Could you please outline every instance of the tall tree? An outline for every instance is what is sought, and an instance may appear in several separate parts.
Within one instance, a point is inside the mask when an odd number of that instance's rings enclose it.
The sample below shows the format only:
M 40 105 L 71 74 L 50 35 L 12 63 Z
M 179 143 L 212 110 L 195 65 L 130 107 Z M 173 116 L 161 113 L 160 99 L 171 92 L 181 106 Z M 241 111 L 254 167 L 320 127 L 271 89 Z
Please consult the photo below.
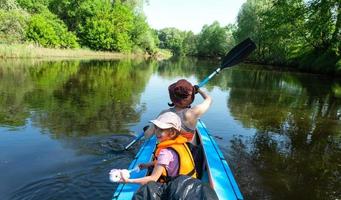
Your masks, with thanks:
M 175 28 L 165 28 L 158 31 L 158 37 L 160 41 L 160 48 L 166 49 L 170 49 L 174 55 L 184 55 L 183 48 L 183 42 L 185 34 L 181 31 Z
M 133 28 L 133 21 L 134 17 L 132 11 L 127 7 L 121 4 L 117 4 L 112 8 L 108 8 L 103 11 L 98 11 L 94 16 L 87 18 L 84 25 L 80 26 L 79 31 L 79 35 L 81 39 L 83 45 L 87 46 L 93 49 L 100 50 L 108 50 L 128 52 L 132 50 L 132 42 L 130 34 Z
M 209 25 L 205 25 L 198 36 L 198 41 L 197 45 L 198 55 L 203 56 L 214 56 L 212 57 L 223 56 L 226 52 L 228 47 L 227 44 L 228 36 L 228 32 L 226 27 L 221 27 L 219 23 L 217 22 L 212 23 L 214 24 Z
M 268 9 L 272 6 L 271 0 L 247 0 L 242 6 L 240 10 L 238 15 L 237 20 L 238 27 L 235 33 L 236 42 L 240 42 L 248 37 L 252 38 L 256 42 L 257 46 L 256 57 L 258 59 L 264 60 L 266 56 L 267 46 L 264 42 L 264 38 L 268 37 L 264 33 L 265 30 L 264 25 L 262 18 L 262 14 Z
M 21 9 L 17 2 L 14 0 L 0 0 L 0 43 L 5 43 L 9 44 L 16 43 L 20 43 L 24 41 L 25 37 L 25 31 L 27 27 L 27 23 L 29 19 L 30 15 L 25 10 Z
M 237 41 L 241 41 L 247 37 L 250 37 L 256 41 L 258 47 L 257 54 L 254 54 L 254 59 L 263 62 L 275 64 L 295 65 L 304 70 L 331 73 L 341 73 L 341 69 L 338 69 L 337 63 L 340 58 L 340 25 L 341 21 L 340 0 L 276 0 L 272 1 L 268 0 L 263 0 L 259 1 L 253 0 L 248 0 L 242 7 L 238 16 L 238 28 L 235 34 Z

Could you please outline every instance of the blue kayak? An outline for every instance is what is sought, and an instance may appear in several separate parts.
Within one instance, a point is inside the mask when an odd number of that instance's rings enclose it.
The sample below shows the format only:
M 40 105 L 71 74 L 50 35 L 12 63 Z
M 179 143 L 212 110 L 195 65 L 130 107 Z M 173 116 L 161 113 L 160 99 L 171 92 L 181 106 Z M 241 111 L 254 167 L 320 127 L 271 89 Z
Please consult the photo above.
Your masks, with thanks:
M 238 186 L 230 169 L 227 162 L 215 141 L 209 133 L 204 123 L 200 119 L 197 125 L 198 143 L 202 145 L 204 153 L 205 161 L 205 169 L 201 180 L 210 184 L 210 185 L 215 191 L 217 195 L 220 200 L 242 200 L 243 198 Z M 155 136 L 145 141 L 135 158 L 130 164 L 129 169 L 134 169 L 138 164 L 143 163 L 151 162 L 153 158 L 153 153 L 155 149 L 156 145 L 156 138 Z M 125 184 L 121 183 L 118 186 L 113 196 L 112 200 L 128 200 L 133 198 L 134 192 L 141 186 L 138 184 Z M 141 170 L 140 172 L 131 172 L 131 178 L 138 178 L 143 177 L 147 175 L 147 170 Z

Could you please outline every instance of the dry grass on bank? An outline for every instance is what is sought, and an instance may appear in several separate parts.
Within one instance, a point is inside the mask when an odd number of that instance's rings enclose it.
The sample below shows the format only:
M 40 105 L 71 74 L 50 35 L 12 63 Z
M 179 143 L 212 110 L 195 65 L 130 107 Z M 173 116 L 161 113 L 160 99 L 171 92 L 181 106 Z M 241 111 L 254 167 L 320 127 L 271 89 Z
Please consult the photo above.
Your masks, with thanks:
M 0 58 L 90 58 L 113 59 L 117 59 L 129 57 L 134 57 L 137 55 L 111 52 L 97 51 L 93 51 L 85 49 L 57 49 L 38 47 L 33 45 L 17 44 L 14 45 L 0 44 Z

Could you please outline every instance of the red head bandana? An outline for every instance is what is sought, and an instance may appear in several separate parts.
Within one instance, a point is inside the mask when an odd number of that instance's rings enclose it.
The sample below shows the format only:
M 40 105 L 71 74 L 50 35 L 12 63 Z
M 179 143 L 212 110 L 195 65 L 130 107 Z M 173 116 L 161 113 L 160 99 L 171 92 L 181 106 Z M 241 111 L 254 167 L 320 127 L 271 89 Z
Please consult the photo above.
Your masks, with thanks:
M 191 83 L 184 79 L 182 79 L 172 84 L 168 87 L 169 93 L 170 98 L 173 103 L 182 107 L 186 107 L 190 105 L 194 100 L 195 94 L 195 90 Z

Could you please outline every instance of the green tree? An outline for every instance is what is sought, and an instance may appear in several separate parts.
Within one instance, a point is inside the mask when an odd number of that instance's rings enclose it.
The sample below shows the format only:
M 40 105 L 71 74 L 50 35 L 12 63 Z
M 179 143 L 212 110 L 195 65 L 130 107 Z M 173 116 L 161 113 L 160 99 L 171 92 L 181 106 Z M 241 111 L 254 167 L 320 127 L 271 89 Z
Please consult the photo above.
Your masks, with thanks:
M 87 18 L 85 25 L 80 28 L 80 37 L 83 45 L 87 46 L 93 49 L 100 50 L 111 50 L 118 51 L 127 52 L 131 51 L 133 43 L 131 39 L 130 33 L 133 28 L 133 21 L 134 17 L 132 11 L 127 7 L 121 4 L 116 4 L 112 9 L 108 9 L 102 12 L 97 13 L 94 17 Z
M 341 5 L 340 1 L 336 0 L 315 0 L 307 2 L 306 8 L 307 7 L 306 27 L 308 33 L 306 37 L 310 40 L 310 44 L 313 44 L 313 50 L 305 55 L 303 57 L 303 62 L 300 63 L 303 69 L 309 68 L 313 71 L 320 71 L 328 73 L 337 73 L 341 74 L 341 70 L 338 70 L 337 66 L 337 62 L 341 59 L 341 14 Z
M 54 13 L 62 20 L 65 22 L 70 31 L 74 31 L 78 33 L 80 27 L 84 26 L 86 23 L 88 18 L 92 18 L 96 16 L 99 12 L 105 12 L 111 9 L 112 5 L 109 1 L 97 0 L 81 0 L 83 1 L 75 0 L 52 0 L 49 5 L 49 9 Z
M 181 31 L 175 28 L 165 28 L 158 31 L 158 37 L 160 41 L 160 43 L 159 47 L 163 49 L 170 49 L 174 55 L 184 55 L 183 46 L 182 47 L 185 34 Z
M 234 36 L 238 43 L 245 39 L 249 37 L 253 39 L 257 45 L 256 56 L 252 57 L 258 60 L 264 61 L 266 54 L 269 50 L 267 49 L 268 45 L 264 44 L 264 38 L 266 37 L 264 33 L 265 30 L 264 25 L 262 18 L 262 14 L 272 5 L 270 0 L 247 0 L 242 6 L 238 14 L 237 21 L 238 28 L 235 30 Z
M 336 0 L 312 0 L 307 3 L 307 18 L 306 25 L 309 31 L 310 40 L 314 42 L 314 48 L 322 51 L 326 51 L 334 46 L 333 51 L 340 51 L 336 47 L 340 45 L 341 23 L 341 5 L 340 1 Z
M 157 37 L 154 31 L 150 29 L 150 28 L 146 21 L 146 17 L 142 14 L 135 14 L 133 22 L 133 27 L 130 33 L 131 37 L 133 44 L 134 42 L 135 48 L 141 49 L 151 54 L 152 54 L 156 51 L 157 43 Z
M 80 39 L 81 44 L 96 50 L 107 50 L 129 52 L 133 50 L 136 51 L 146 51 L 149 53 L 156 51 L 157 39 L 154 33 L 150 28 L 146 21 L 145 17 L 142 12 L 142 1 L 138 0 L 117 1 L 101 0 L 85 0 L 81 1 L 75 0 L 52 0 L 49 6 L 52 12 L 58 15 L 67 25 L 70 30 L 75 32 Z
M 27 27 L 26 34 L 26 38 L 30 41 L 35 42 L 45 47 L 51 47 L 70 48 L 74 48 L 78 47 L 77 38 L 73 33 L 67 31 L 66 25 L 53 14 L 49 12 L 44 12 L 44 13 L 32 15 Z
M 28 13 L 20 9 L 12 9 L 8 10 L 0 9 L 0 43 L 5 43 L 9 44 L 16 43 L 20 43 L 24 41 L 25 37 L 25 29 L 26 29 L 29 18 L 30 17 Z M 14 8 L 12 7 L 6 7 L 9 8 Z
M 216 57 L 225 55 L 226 52 L 228 47 L 227 44 L 228 37 L 227 30 L 225 27 L 221 27 L 219 23 L 217 22 L 212 23 L 214 24 L 209 25 L 205 25 L 198 36 L 198 40 L 197 45 L 198 55 L 203 56 L 209 56 Z
M 277 0 L 273 1 L 265 0 L 260 1 L 252 0 L 248 0 L 242 7 L 238 15 L 238 28 L 235 33 L 235 37 L 239 42 L 247 37 L 251 37 L 257 43 L 257 53 L 252 57 L 256 60 L 267 63 L 296 66 L 308 71 L 331 73 L 341 73 L 337 67 L 337 63 L 340 58 L 340 36 L 341 32 L 340 27 L 341 20 L 340 3 L 338 0 L 313 0 L 309 1 L 299 0 Z
M 21 8 L 22 8 L 26 10 L 30 13 L 40 13 L 48 11 L 48 6 L 50 2 L 50 0 L 17 0 L 17 1 Z
M 192 56 L 197 55 L 197 37 L 193 32 L 189 31 L 190 32 L 185 32 L 184 35 L 185 35 L 183 41 L 182 48 L 183 46 L 183 51 L 185 55 L 190 55 Z
M 0 0 L 0 9 L 3 10 L 7 10 L 5 11 L 20 9 L 20 8 L 16 0 Z
M 265 11 L 261 14 L 264 29 L 263 36 L 259 37 L 263 41 L 263 45 L 262 54 L 263 60 L 271 60 L 272 63 L 283 64 L 289 64 L 293 60 L 311 49 L 309 46 L 309 41 L 306 41 L 305 37 L 307 34 L 306 29 L 304 25 L 305 6 L 303 0 L 292 0 L 288 1 L 281 1 L 275 2 L 272 8 Z

